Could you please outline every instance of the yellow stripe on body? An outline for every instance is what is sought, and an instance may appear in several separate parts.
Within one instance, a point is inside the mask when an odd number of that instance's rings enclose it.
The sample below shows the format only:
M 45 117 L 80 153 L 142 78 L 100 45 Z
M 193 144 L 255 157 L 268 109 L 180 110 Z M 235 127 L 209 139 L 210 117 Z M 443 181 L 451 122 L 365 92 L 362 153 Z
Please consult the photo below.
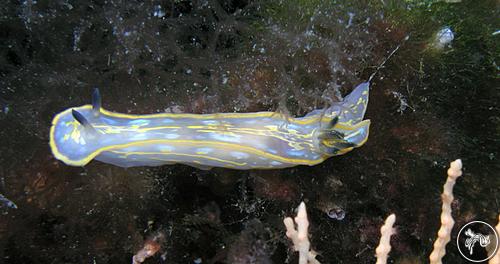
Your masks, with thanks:
M 241 163 L 217 158 L 203 155 L 197 155 L 180 153 L 170 152 L 134 152 L 114 151 L 110 151 L 110 152 L 123 155 L 126 157 L 130 155 L 163 155 L 167 156 L 169 155 L 180 156 L 184 156 L 198 158 L 202 158 L 214 161 L 216 161 L 237 166 L 244 166 L 248 164 L 246 163 Z M 170 161 L 167 159 L 165 160 L 161 159 L 160 160 L 166 161 Z M 186 162 L 196 162 L 194 161 L 183 161 Z M 151 158 L 157 160 L 159 159 L 157 158 Z
M 178 126 L 165 126 L 151 127 L 143 128 L 131 126 L 130 127 L 126 126 L 122 126 L 102 125 L 96 125 L 98 124 L 92 126 L 97 129 L 99 131 L 105 134 L 118 134 L 124 132 L 145 132 L 164 129 L 180 129 L 184 127 Z

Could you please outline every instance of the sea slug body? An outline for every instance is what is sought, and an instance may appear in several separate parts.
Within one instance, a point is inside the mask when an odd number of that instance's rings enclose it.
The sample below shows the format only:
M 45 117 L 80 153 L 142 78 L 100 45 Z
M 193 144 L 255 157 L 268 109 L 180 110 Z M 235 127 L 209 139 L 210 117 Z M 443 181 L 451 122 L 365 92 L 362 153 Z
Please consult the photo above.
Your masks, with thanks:
M 327 109 L 315 110 L 303 117 L 297 118 L 286 118 L 274 112 L 197 114 L 176 114 L 166 113 L 146 115 L 134 115 L 114 113 L 101 108 L 101 100 L 98 90 L 93 91 L 92 104 L 68 109 L 56 115 L 53 120 L 50 132 L 50 147 L 55 157 L 69 165 L 82 167 L 94 159 L 121 167 L 144 166 L 156 166 L 179 163 L 203 169 L 214 167 L 221 167 L 244 170 L 249 169 L 270 169 L 290 167 L 300 165 L 315 165 L 332 156 L 343 154 L 364 144 L 368 137 L 370 120 L 363 120 L 368 102 L 369 90 L 369 82 L 358 85 L 343 101 L 334 104 Z

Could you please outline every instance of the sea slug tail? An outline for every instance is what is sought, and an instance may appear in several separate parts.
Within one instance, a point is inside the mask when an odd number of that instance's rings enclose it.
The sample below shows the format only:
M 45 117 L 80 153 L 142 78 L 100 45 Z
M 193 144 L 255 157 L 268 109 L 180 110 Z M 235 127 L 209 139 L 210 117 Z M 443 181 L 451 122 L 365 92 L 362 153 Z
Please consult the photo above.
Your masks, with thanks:
M 353 124 L 355 124 L 362 121 L 364 117 L 367 108 L 369 97 L 369 90 L 370 82 L 365 82 L 358 85 L 350 94 L 346 96 L 341 104 L 343 109 L 343 110 L 340 114 L 340 122 L 343 123 L 349 121 Z

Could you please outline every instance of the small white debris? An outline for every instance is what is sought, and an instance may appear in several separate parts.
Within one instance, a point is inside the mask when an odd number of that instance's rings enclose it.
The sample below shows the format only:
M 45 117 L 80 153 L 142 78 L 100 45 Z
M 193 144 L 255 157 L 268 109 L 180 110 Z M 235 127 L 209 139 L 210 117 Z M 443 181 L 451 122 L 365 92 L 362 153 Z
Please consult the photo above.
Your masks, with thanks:
M 224 85 L 228 83 L 229 78 L 224 74 L 223 73 L 222 80 L 222 84 Z
M 403 114 L 406 109 L 409 108 L 414 111 L 415 111 L 408 103 L 408 102 L 405 96 L 402 94 L 398 92 L 394 91 L 392 91 L 392 95 L 399 101 L 400 105 L 397 111 L 398 113 Z
M 161 5 L 156 5 L 155 7 L 154 5 L 153 16 L 160 18 L 164 17 L 166 13 L 163 11 Z
M 448 27 L 444 27 L 437 32 L 433 41 L 431 45 L 434 49 L 439 50 L 440 50 L 450 45 L 451 43 L 454 39 L 454 34 L 452 30 Z
M 81 36 L 81 29 L 78 27 L 74 29 L 73 34 L 73 51 L 80 51 L 79 44 Z
M 348 13 L 349 18 L 347 24 L 345 28 L 349 28 L 352 24 L 353 19 L 355 15 L 355 13 L 349 12 Z
M 11 110 L 10 109 L 8 105 L 5 105 L 1 110 L 0 108 L 0 113 L 3 112 L 5 114 L 9 114 L 7 113 Z

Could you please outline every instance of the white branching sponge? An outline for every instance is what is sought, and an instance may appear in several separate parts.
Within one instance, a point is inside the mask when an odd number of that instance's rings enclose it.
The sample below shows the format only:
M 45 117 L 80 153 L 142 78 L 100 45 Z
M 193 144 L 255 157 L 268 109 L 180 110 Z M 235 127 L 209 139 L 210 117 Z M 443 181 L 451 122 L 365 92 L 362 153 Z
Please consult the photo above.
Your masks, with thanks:
M 290 216 L 284 219 L 284 224 L 287 230 L 285 235 L 292 240 L 294 246 L 294 250 L 299 252 L 299 264 L 321 264 L 315 258 L 318 254 L 310 249 L 310 243 L 308 237 L 308 230 L 309 222 L 307 218 L 307 213 L 305 203 L 302 201 L 298 208 L 297 216 L 293 220 Z
M 385 223 L 380 229 L 381 233 L 381 236 L 379 244 L 377 248 L 376 249 L 376 254 L 377 260 L 376 264 L 385 264 L 387 261 L 389 251 L 390 253 L 391 248 L 390 241 L 390 237 L 395 233 L 395 229 L 393 228 L 396 218 L 395 214 L 391 214 L 386 218 Z
M 451 211 L 451 204 L 454 198 L 453 195 L 453 188 L 457 178 L 462 175 L 462 163 L 460 159 L 451 162 L 450 167 L 447 172 L 448 175 L 447 180 L 443 187 L 443 192 L 441 196 L 442 200 L 441 226 L 438 232 L 438 236 L 434 244 L 434 248 L 432 252 L 429 257 L 430 261 L 430 264 L 442 264 L 442 258 L 446 253 L 446 244 L 450 241 L 451 231 L 454 225 L 454 221 L 452 217 Z

